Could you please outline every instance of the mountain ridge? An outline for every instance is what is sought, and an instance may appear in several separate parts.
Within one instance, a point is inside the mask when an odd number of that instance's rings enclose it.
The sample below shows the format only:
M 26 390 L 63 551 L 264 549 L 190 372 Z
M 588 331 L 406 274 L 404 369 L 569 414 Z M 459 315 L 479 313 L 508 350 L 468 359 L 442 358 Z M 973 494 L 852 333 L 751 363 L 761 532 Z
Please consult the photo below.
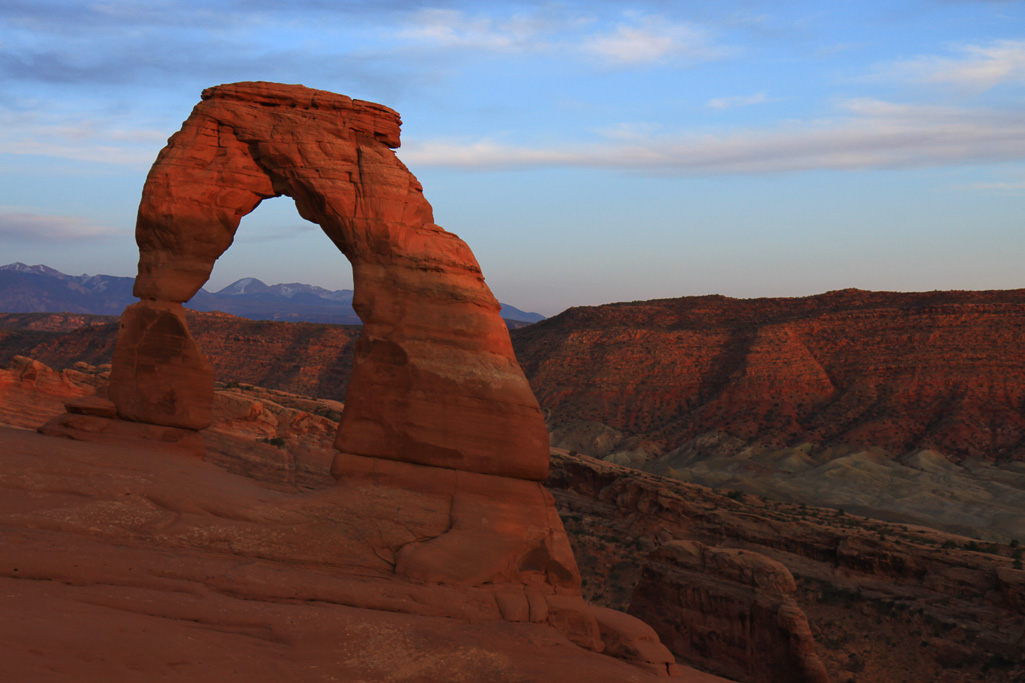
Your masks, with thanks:
M 69 275 L 42 264 L 30 266 L 20 262 L 0 266 L 0 310 L 15 313 L 44 312 L 63 312 L 102 315 L 119 315 L 126 306 L 137 300 L 132 293 L 134 278 L 108 275 Z M 254 277 L 244 277 L 215 292 L 202 289 L 186 304 L 187 308 L 207 312 L 219 311 L 255 320 L 273 320 L 351 325 L 363 324 L 352 307 L 353 289 L 330 290 L 314 285 L 293 282 L 269 285 Z M 545 319 L 541 314 L 522 311 L 514 306 L 502 303 L 502 316 L 510 327 L 519 327 Z

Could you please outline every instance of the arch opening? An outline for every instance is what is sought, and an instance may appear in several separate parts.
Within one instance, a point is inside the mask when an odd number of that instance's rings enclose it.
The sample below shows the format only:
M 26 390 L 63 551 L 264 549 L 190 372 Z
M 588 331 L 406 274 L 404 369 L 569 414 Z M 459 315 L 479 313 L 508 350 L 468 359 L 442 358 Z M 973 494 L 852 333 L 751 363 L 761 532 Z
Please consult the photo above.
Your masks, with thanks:
M 343 403 L 351 374 L 353 349 L 362 324 L 351 307 L 352 293 L 350 262 L 328 244 L 319 227 L 300 218 L 290 198 L 282 197 L 264 201 L 241 221 L 233 243 L 216 262 L 207 283 L 184 307 L 199 314 L 187 313 L 191 334 L 212 365 L 218 389 L 228 386 L 249 385 Z M 336 288 L 321 288 L 333 275 Z M 205 313 L 225 313 L 248 320 L 241 320 Z
M 419 182 L 397 158 L 399 115 L 384 107 L 302 87 L 262 83 L 240 83 L 211 88 L 158 157 L 146 181 L 135 231 L 141 254 L 134 293 L 141 299 L 123 313 L 109 391 L 121 419 L 196 431 L 208 426 L 213 382 L 212 370 L 190 334 L 182 307 L 208 281 L 215 262 L 231 245 L 241 219 L 268 198 L 284 195 L 293 198 L 300 216 L 319 225 L 352 265 L 355 309 L 364 325 L 356 346 L 346 409 L 334 445 L 341 453 L 534 480 L 544 479 L 548 468 L 548 436 L 539 407 L 515 359 L 499 307 L 466 243 L 436 225 Z

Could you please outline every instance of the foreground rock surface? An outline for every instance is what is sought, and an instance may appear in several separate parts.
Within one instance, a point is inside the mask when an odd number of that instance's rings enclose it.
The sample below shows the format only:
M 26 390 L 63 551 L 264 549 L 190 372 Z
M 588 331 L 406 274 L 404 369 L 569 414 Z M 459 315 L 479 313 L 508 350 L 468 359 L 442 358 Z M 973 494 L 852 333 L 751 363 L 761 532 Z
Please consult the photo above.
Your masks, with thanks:
M 554 590 L 544 573 L 558 573 L 567 548 L 554 544 L 548 527 L 529 527 L 539 517 L 530 507 L 554 510 L 538 485 L 523 481 L 524 492 L 500 493 L 478 475 L 452 472 L 446 481 L 423 482 L 423 466 L 386 462 L 386 467 L 411 468 L 405 478 L 422 482 L 416 491 L 392 486 L 402 472 L 381 473 L 378 460 L 353 463 L 343 483 L 302 494 L 262 484 L 183 454 L 155 458 L 138 449 L 51 438 L 23 430 L 1 428 L 0 579 L 4 617 L 0 635 L 0 671 L 10 680 L 248 680 L 539 681 L 543 680 L 648 681 L 662 678 L 653 666 L 660 652 L 651 632 L 624 614 L 613 620 L 594 614 L 573 591 Z M 432 547 L 451 534 L 480 534 L 472 509 L 494 521 L 474 555 L 451 553 L 452 547 Z M 402 576 L 405 554 L 422 552 L 437 558 L 434 575 Z M 618 656 L 632 655 L 639 666 L 597 653 L 607 641 Z M 715 681 L 713 676 L 673 668 L 684 680 Z M 513 571 L 517 582 L 498 581 L 503 571 Z M 245 459 L 245 442 L 238 442 L 235 457 Z M 523 582 L 525 570 L 539 578 Z M 397 508 L 416 514 L 396 517 Z

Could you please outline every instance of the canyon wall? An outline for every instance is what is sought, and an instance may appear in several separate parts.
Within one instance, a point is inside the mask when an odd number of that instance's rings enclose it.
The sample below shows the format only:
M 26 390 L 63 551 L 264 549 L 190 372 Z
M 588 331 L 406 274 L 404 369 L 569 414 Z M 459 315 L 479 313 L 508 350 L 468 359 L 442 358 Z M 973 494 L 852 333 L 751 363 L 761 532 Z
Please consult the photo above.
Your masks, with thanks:
M 901 293 L 843 290 L 805 298 L 731 299 L 719 296 L 692 297 L 577 308 L 512 333 L 517 354 L 555 432 L 585 423 L 599 423 L 618 432 L 606 434 L 604 447 L 596 430 L 581 438 L 591 442 L 580 450 L 599 457 L 614 449 L 634 449 L 651 455 L 666 453 L 703 434 L 715 432 L 749 443 L 779 446 L 838 443 L 881 447 L 896 455 L 918 448 L 931 448 L 955 459 L 1025 460 L 1025 355 L 1025 290 L 1004 291 Z

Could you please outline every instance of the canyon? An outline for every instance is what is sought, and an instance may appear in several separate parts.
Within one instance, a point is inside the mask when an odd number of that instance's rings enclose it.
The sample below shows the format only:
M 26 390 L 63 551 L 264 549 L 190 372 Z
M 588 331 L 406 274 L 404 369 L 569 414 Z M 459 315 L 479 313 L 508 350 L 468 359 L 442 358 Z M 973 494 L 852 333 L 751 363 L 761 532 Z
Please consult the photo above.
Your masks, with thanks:
M 889 521 L 929 525 L 958 534 L 995 541 L 1025 540 L 1025 461 L 1020 460 L 1023 392 L 1020 349 L 1025 340 L 1022 291 L 897 293 L 846 291 L 796 299 L 731 300 L 724 297 L 695 297 L 574 309 L 511 333 L 514 349 L 539 400 L 555 447 L 687 481 L 799 503 L 837 508 Z M 357 327 L 249 321 L 228 315 L 189 312 L 189 324 L 220 379 L 344 401 Z M 21 354 L 61 368 L 80 361 L 95 365 L 110 361 L 116 331 L 113 318 L 32 314 L 0 314 L 0 363 Z
M 0 315 L 0 487 L 0 581 L 4 586 L 3 672 L 22 679 L 232 678 L 259 680 L 656 680 L 768 682 L 1018 680 L 1024 673 L 1025 574 L 1020 545 L 1025 456 L 1020 367 L 1022 292 L 892 293 L 849 290 L 801 299 L 734 300 L 702 297 L 575 309 L 511 333 L 468 245 L 436 224 L 419 182 L 395 156 L 401 121 L 389 108 L 305 87 L 258 82 L 211 87 L 158 157 L 146 181 L 135 231 L 141 255 L 131 303 L 116 320 L 77 313 L 13 313 Z M 247 321 L 225 313 L 187 311 L 246 214 L 267 198 L 292 196 L 300 215 L 318 225 L 354 268 L 353 306 L 361 327 Z M 856 492 L 896 500 L 896 506 L 865 499 L 847 510 L 815 504 Z
M 791 503 L 683 482 L 555 448 L 545 487 L 553 494 L 580 570 L 583 596 L 594 606 L 629 612 L 652 626 L 679 661 L 736 681 L 795 680 L 873 681 L 1017 681 L 1025 672 L 1020 658 L 1025 589 L 1019 544 L 989 543 L 920 526 L 877 520 L 838 510 Z M 332 443 L 342 404 L 253 386 L 219 382 L 213 406 L 213 425 L 203 432 L 208 464 L 245 482 L 286 497 L 334 490 Z M 0 422 L 12 424 L 20 413 L 26 426 L 61 411 L 66 401 L 101 390 L 110 369 L 82 364 L 61 372 L 22 357 L 0 373 Z M 407 662 L 416 645 L 446 643 L 421 666 L 429 675 L 441 661 L 462 662 L 467 651 L 454 652 L 448 635 L 427 636 L 413 620 L 398 661 Z M 164 596 L 161 618 L 179 626 L 194 618 L 229 642 L 241 633 L 239 624 L 203 613 L 168 614 Z M 110 534 L 120 512 L 147 516 L 116 499 L 102 504 L 81 520 Z M 235 612 L 238 622 L 275 633 L 275 651 L 284 654 L 295 633 Z M 524 662 L 558 671 L 561 654 L 536 640 Z M 228 586 L 183 576 L 178 566 L 171 575 L 191 591 L 213 591 L 222 610 Z M 6 471 L 2 478 L 8 495 L 33 480 L 39 496 L 39 475 Z M 462 642 L 494 662 L 502 648 L 462 634 Z M 237 554 L 240 532 L 224 530 L 222 520 L 217 543 Z M 361 626 L 359 633 L 394 634 L 402 620 L 380 627 Z M 92 595 L 86 602 L 124 611 L 127 605 Z M 288 565 L 307 579 L 314 566 L 293 560 Z M 57 531 L 68 534 L 75 528 L 64 511 Z M 241 594 L 257 604 L 280 601 L 272 596 Z M 17 519 L 34 527 L 44 524 L 38 514 Z M 29 472 L 31 462 L 20 458 L 9 465 Z M 444 631 L 453 615 L 429 626 Z M 77 576 L 74 585 L 86 586 L 95 580 Z M 53 507 L 44 526 L 55 527 Z M 75 474 L 65 474 L 60 481 L 68 486 Z M 4 430 L 4 444 L 16 443 Z M 26 504 L 13 495 L 10 505 Z M 237 581 L 238 569 L 225 574 Z M 751 646 L 752 633 L 762 642 Z

